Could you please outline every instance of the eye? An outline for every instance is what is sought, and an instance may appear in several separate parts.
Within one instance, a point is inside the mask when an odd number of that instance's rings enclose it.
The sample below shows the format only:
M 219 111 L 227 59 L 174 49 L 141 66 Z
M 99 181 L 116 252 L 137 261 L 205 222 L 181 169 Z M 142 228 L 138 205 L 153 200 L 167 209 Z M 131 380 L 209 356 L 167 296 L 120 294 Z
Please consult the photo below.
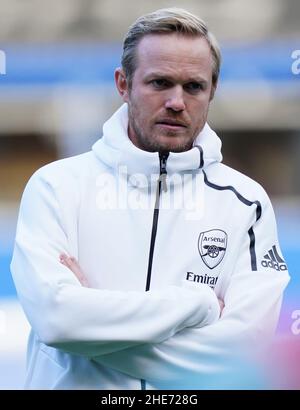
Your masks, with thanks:
M 204 90 L 204 85 L 202 83 L 194 82 L 190 82 L 184 85 L 184 89 L 188 92 L 192 93 L 196 93 L 200 91 Z
M 159 89 L 167 88 L 170 84 L 169 81 L 168 81 L 164 79 L 155 79 L 151 81 L 151 85 L 152 84 L 154 88 Z

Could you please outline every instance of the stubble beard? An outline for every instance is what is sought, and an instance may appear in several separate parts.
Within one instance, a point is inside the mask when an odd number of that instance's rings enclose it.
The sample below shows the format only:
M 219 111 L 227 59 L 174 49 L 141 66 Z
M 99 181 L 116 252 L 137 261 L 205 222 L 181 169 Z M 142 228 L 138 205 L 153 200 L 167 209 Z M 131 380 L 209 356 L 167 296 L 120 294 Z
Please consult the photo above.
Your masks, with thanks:
M 195 136 L 192 136 L 188 138 L 184 138 L 175 145 L 167 142 L 163 143 L 156 138 L 151 135 L 145 134 L 135 120 L 129 109 L 129 137 L 136 146 L 141 149 L 145 151 L 152 152 L 178 152 L 176 153 L 187 151 L 192 148 L 194 141 L 199 132 L 197 132 Z M 178 134 L 175 132 L 170 132 L 165 135 L 171 139 L 173 137 L 178 139 Z M 134 139 L 130 134 L 130 128 L 134 134 Z M 153 135 L 155 132 L 153 130 Z

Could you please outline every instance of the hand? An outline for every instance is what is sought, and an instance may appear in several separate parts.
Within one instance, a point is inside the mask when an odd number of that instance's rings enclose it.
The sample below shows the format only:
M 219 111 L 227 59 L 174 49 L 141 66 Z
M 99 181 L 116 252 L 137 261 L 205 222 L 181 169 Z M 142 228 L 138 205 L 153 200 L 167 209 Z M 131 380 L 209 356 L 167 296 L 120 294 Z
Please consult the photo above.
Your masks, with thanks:
M 60 262 L 65 266 L 71 270 L 75 275 L 82 285 L 82 286 L 89 287 L 88 281 L 87 280 L 78 262 L 74 257 L 66 255 L 67 254 L 62 253 L 59 257 Z
M 221 317 L 223 310 L 225 306 L 224 301 L 222 299 L 218 298 L 218 300 L 220 308 L 220 317 Z

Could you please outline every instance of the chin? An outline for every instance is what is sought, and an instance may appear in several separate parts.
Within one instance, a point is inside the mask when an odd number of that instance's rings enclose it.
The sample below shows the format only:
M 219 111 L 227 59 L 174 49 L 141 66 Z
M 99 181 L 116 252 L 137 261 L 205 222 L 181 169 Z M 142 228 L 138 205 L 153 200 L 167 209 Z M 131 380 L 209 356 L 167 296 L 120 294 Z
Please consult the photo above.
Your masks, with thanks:
M 188 147 L 184 146 L 183 148 L 182 146 L 176 147 L 172 147 L 169 149 L 167 150 L 170 152 L 178 153 L 187 151 L 191 149 L 192 147 L 190 144 Z
M 161 151 L 172 152 L 177 153 L 187 151 L 192 148 L 191 147 L 190 143 L 188 146 L 184 145 L 168 144 L 160 144 L 156 146 L 156 151 L 158 151 L 163 152 Z
M 164 151 L 169 152 L 175 152 L 177 153 L 187 151 L 192 148 L 193 142 L 192 138 L 187 139 L 181 137 L 167 136 L 169 137 L 163 136 L 157 136 L 151 139 L 149 138 L 140 139 L 136 145 L 140 148 L 146 151 L 153 152 L 160 152 Z
M 170 142 L 165 142 L 159 141 L 157 145 L 159 145 L 159 147 L 158 151 L 162 151 L 177 152 L 177 153 L 187 151 L 192 148 L 193 142 L 191 141 L 178 141 L 177 143 L 174 141 Z

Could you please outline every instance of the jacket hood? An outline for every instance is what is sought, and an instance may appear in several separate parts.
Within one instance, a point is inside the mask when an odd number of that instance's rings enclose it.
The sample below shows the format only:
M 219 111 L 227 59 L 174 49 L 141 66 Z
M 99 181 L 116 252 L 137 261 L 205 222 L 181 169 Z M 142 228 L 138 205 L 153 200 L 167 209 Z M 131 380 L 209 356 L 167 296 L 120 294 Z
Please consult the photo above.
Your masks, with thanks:
M 92 149 L 97 158 L 113 169 L 122 166 L 126 166 L 129 174 L 143 173 L 144 175 L 159 174 L 159 161 L 157 152 L 149 152 L 141 150 L 132 143 L 128 136 L 128 111 L 127 104 L 123 104 L 103 126 L 103 137 L 94 144 Z M 170 152 L 167 162 L 167 174 L 195 170 L 200 168 L 204 169 L 213 163 L 222 161 L 221 148 L 221 141 L 214 131 L 206 124 L 195 140 L 193 148 L 187 151 L 179 153 Z

